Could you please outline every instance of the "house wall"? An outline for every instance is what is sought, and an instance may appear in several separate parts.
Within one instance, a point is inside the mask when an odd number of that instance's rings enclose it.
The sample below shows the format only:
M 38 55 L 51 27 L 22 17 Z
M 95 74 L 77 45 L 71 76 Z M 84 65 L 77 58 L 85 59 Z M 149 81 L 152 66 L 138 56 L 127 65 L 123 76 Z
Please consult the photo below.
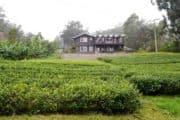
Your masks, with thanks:
M 95 41 L 94 37 L 89 36 L 85 35 L 82 36 L 74 39 L 76 47 L 76 51 L 81 52 L 83 52 L 81 49 L 82 48 L 84 47 L 85 48 L 86 46 L 87 50 L 88 51 L 83 51 L 85 52 L 94 52 L 95 50 L 94 45 L 94 41 Z M 87 42 L 83 42 L 80 40 L 84 38 L 87 38 Z

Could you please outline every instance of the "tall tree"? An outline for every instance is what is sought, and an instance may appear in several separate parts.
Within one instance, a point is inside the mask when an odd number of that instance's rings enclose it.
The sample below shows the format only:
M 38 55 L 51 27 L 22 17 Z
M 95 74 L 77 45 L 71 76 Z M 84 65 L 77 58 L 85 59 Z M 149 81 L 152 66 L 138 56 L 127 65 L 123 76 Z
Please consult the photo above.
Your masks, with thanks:
M 17 36 L 17 29 L 16 28 L 12 28 L 9 32 L 8 36 L 8 40 L 12 42 L 14 42 L 18 39 L 16 38 Z
M 158 7 L 160 10 L 165 10 L 167 12 L 167 16 L 170 21 L 170 31 L 174 34 L 177 39 L 180 39 L 180 0 L 156 0 Z
M 155 39 L 152 37 L 154 36 L 153 29 L 154 29 L 152 24 L 147 24 L 144 20 L 140 20 L 138 16 L 134 13 L 125 21 L 125 22 L 123 26 L 123 29 L 126 36 L 125 44 L 126 46 L 134 49 L 137 50 L 141 48 L 147 50 L 152 50 L 153 48 L 152 43 L 153 45 L 153 41 L 151 40 Z
M 110 29 L 104 30 L 100 30 L 95 32 L 95 34 L 118 34 L 118 35 L 123 33 L 123 27 L 120 23 L 120 25 L 118 25 Z
M 66 28 L 62 31 L 61 38 L 63 39 L 63 43 L 65 48 L 69 48 L 73 46 L 72 36 L 73 38 L 74 36 L 79 34 L 83 32 L 87 32 L 87 31 L 83 29 L 83 25 L 78 21 L 71 21 L 64 27 Z
M 22 41 L 24 38 L 24 34 L 23 30 L 22 30 L 20 25 L 13 24 L 9 22 L 9 21 L 5 19 L 5 15 L 6 17 L 4 10 L 3 11 L 2 7 L 0 7 L 0 32 L 3 32 L 6 37 L 7 38 L 12 40 L 13 38 L 13 42 L 15 40 Z
M 138 39 L 138 32 L 140 29 L 140 27 L 141 21 L 140 21 L 138 16 L 134 13 L 134 14 L 131 15 L 126 21 L 123 26 L 124 28 L 124 33 L 126 34 L 127 38 L 125 42 L 125 44 L 126 46 L 134 49 L 138 49 L 139 48 L 138 41 L 139 37 Z
M 0 7 L 0 32 L 4 32 L 6 29 L 4 28 L 8 26 L 7 25 L 5 22 L 5 15 L 4 11 L 2 7 Z

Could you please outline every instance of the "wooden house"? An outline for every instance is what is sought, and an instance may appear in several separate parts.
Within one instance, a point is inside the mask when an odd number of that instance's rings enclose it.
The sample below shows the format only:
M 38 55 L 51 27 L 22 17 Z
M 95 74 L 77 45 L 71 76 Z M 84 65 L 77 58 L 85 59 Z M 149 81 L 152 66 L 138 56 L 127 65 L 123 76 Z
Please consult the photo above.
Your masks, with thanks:
M 124 36 L 120 35 L 97 35 L 95 36 L 85 33 L 78 35 L 74 37 L 73 38 L 75 45 L 76 50 L 77 52 L 86 53 L 103 52 L 112 52 L 122 50 L 124 46 Z

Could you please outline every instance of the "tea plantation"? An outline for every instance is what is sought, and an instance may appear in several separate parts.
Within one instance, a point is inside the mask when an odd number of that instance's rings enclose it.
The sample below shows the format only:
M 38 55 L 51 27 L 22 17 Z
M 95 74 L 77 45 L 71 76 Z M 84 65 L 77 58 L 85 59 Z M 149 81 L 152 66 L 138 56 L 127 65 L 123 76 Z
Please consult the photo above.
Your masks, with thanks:
M 151 95 L 159 94 L 174 95 L 180 95 L 180 54 L 166 53 L 161 53 L 155 54 L 151 53 L 146 53 L 144 54 L 135 54 L 125 57 L 117 58 L 119 57 L 111 58 L 99 58 L 99 60 L 107 62 L 117 66 L 119 66 L 119 68 L 124 70 L 123 74 L 125 79 L 130 81 L 130 82 L 135 84 L 140 91 L 144 94 Z
M 3 115 L 29 113 L 33 114 L 42 113 L 74 113 L 95 112 L 99 112 L 108 114 L 117 113 L 131 113 L 135 111 L 140 105 L 139 94 L 137 90 L 127 81 L 123 79 L 122 75 L 122 71 L 120 68 L 112 66 L 111 65 L 99 62 L 86 62 L 76 61 L 78 62 L 60 60 L 58 61 L 50 61 L 52 62 L 44 61 L 1 61 L 0 70 L 0 114 Z
M 14 61 L 0 60 L 0 115 L 25 114 L 44 114 L 48 113 L 75 114 L 93 113 L 108 114 L 119 114 L 135 113 L 138 111 L 147 111 L 145 110 L 141 110 L 144 106 L 144 99 L 141 95 L 165 95 L 176 96 L 180 95 L 180 54 L 167 53 L 149 54 L 145 53 L 143 54 L 133 54 L 125 57 L 101 58 L 98 60 L 67 60 L 49 59 Z M 131 120 L 131 117 L 126 119 Z M 144 116 L 142 115 L 138 120 Z M 133 116 L 132 119 L 137 118 Z

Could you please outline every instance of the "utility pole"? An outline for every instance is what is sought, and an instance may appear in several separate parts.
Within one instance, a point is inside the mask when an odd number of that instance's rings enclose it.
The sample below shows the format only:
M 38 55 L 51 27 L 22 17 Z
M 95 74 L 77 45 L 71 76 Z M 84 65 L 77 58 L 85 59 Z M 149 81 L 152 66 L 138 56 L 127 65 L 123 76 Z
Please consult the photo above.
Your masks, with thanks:
M 155 20 L 156 21 L 160 19 L 155 19 L 153 20 L 154 26 L 154 40 L 155 48 L 155 52 L 158 52 L 157 39 L 156 24 Z
M 155 52 L 158 52 L 157 42 L 157 38 L 156 27 L 156 23 L 154 21 L 154 38 L 155 48 Z

